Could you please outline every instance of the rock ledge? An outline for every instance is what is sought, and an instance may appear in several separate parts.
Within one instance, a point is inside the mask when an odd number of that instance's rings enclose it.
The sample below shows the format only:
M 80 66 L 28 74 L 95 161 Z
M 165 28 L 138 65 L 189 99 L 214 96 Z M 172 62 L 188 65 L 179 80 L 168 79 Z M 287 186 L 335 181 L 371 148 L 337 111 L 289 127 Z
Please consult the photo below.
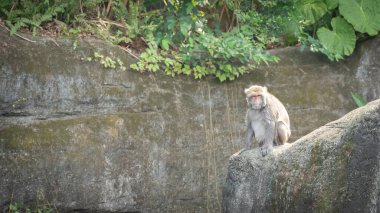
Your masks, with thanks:
M 340 119 L 323 126 L 293 143 L 275 148 L 272 155 L 262 158 L 258 149 L 250 151 L 231 157 L 229 164 L 227 177 L 223 192 L 223 212 L 360 212 L 378 212 L 380 208 L 380 168 L 379 164 L 380 154 L 380 100 L 376 100 L 364 106 L 349 113 Z

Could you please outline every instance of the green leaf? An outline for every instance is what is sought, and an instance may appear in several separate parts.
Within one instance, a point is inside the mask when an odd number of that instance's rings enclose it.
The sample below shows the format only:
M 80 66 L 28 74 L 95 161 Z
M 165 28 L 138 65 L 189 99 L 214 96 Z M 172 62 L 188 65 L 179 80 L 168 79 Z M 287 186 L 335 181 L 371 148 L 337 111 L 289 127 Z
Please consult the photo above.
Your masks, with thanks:
M 338 0 L 325 0 L 325 4 L 327 5 L 327 9 L 330 10 L 331 10 L 335 9 L 338 5 Z
M 363 106 L 367 104 L 367 101 L 362 97 L 355 93 L 351 92 L 351 95 L 353 99 L 357 105 L 359 107 Z
M 327 10 L 327 7 L 323 0 L 299 0 L 295 2 L 297 12 L 302 16 L 302 17 L 310 22 L 309 24 L 313 24 L 326 14 Z
M 339 0 L 339 10 L 346 20 L 353 25 L 356 31 L 363 33 L 367 33 L 372 36 L 376 35 L 380 29 L 380 0 Z
M 317 34 L 320 41 L 324 48 L 328 51 L 334 54 L 343 55 L 351 55 L 355 47 L 356 39 L 355 33 L 351 25 L 341 17 L 337 17 L 332 19 L 331 24 L 333 29 L 332 31 L 324 27 L 318 29 Z
M 131 63 L 130 68 L 134 70 L 139 70 L 138 66 L 136 65 L 138 64 L 132 64 Z
M 216 77 L 221 81 L 219 82 L 224 82 L 227 78 L 225 74 L 220 72 L 219 71 L 216 75 Z
M 182 72 L 186 75 L 190 75 L 191 74 L 191 70 L 190 66 L 186 64 L 186 66 L 185 64 L 182 70 Z
M 161 45 L 163 49 L 168 50 L 169 50 L 169 41 L 170 43 L 169 39 L 165 38 L 161 40 Z
M 172 31 L 174 28 L 176 24 L 176 20 L 174 16 L 169 16 L 171 17 L 168 17 L 167 21 L 166 25 L 167 23 L 167 29 L 170 31 Z
M 186 37 L 189 31 L 191 30 L 192 26 L 192 22 L 193 22 L 190 17 L 186 16 L 185 17 L 181 17 L 180 20 L 180 31 L 182 35 Z

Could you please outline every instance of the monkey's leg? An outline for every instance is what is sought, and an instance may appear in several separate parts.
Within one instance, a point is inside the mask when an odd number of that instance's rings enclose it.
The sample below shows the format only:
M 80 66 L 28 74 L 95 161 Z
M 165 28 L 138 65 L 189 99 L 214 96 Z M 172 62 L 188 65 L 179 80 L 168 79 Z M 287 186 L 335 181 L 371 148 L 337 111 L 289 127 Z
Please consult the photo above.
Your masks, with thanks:
M 285 144 L 288 141 L 289 137 L 289 130 L 287 126 L 281 121 L 277 123 L 277 145 L 281 145 Z

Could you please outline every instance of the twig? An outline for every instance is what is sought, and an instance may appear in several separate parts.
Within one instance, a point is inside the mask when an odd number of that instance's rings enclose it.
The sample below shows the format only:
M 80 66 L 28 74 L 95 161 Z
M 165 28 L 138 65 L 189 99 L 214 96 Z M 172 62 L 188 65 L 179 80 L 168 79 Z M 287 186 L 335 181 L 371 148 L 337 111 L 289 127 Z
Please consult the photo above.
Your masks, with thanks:
M 55 44 L 55 45 L 59 47 L 60 45 L 52 38 L 49 39 Z
M 155 10 L 151 10 L 148 12 L 140 13 L 139 16 L 143 17 L 151 15 L 156 14 L 162 13 L 162 10 L 160 9 L 153 9 Z
M 126 48 L 119 46 L 119 48 L 123 50 L 129 54 L 133 57 L 137 59 L 138 60 L 140 60 L 140 58 L 134 54 L 127 48 Z
M 35 43 L 36 41 L 28 39 L 29 38 L 24 37 L 17 33 L 14 33 L 15 35 L 25 40 L 30 42 Z M 1 23 L 0 22 L 0 26 L 1 26 L 7 30 L 9 33 L 10 31 L 6 26 Z
M 89 20 L 89 22 L 94 23 L 101 23 L 101 24 L 105 23 L 117 26 L 125 29 L 127 27 L 119 23 L 107 20 L 100 19 L 98 20 Z
M 83 9 L 82 0 L 79 1 L 80 9 L 81 13 L 83 13 Z
M 147 41 L 146 41 L 144 37 L 141 37 L 141 39 L 148 47 L 149 45 Z
M 236 17 L 234 13 L 232 17 L 232 18 L 228 31 L 229 33 L 232 29 L 234 24 L 235 18 Z
M 225 7 L 225 6 L 224 4 L 219 18 L 219 22 L 221 23 L 222 22 L 222 18 L 224 13 Z
M 106 10 L 106 16 L 108 17 L 109 14 L 111 9 L 112 1 L 113 0 L 110 0 L 108 3 Z

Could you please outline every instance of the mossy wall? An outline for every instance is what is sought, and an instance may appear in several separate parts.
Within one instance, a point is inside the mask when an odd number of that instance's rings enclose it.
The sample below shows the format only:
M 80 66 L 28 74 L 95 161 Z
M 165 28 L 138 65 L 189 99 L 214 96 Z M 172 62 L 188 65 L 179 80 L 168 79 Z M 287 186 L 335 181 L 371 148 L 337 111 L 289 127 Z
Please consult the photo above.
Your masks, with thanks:
M 359 48 L 355 55 L 340 63 L 329 62 L 323 56 L 306 51 L 302 52 L 297 48 L 287 48 L 273 52 L 282 58 L 280 64 L 264 65 L 235 81 L 221 84 L 215 79 L 196 80 L 186 77 L 171 78 L 158 74 L 143 74 L 126 71 L 105 69 L 96 61 L 87 62 L 86 57 L 93 57 L 95 52 L 122 60 L 127 66 L 134 61 L 123 51 L 94 39 L 82 40 L 77 49 L 73 50 L 72 41 L 58 40 L 54 42 L 49 38 L 33 37 L 34 43 L 10 36 L 0 30 L 0 206 L 4 207 L 11 202 L 34 204 L 37 200 L 54 205 L 61 209 L 82 209 L 90 211 L 193 212 L 219 212 L 221 208 L 221 193 L 226 174 L 228 158 L 243 146 L 246 105 L 243 89 L 253 84 L 266 85 L 284 104 L 290 113 L 292 136 L 291 143 L 316 128 L 343 115 L 356 107 L 349 94 L 352 90 L 370 98 L 378 97 L 380 88 L 368 89 L 361 81 L 375 79 L 376 75 L 369 73 L 358 78 L 358 67 L 372 67 L 371 63 L 362 64 L 363 57 L 368 61 L 376 51 L 369 56 Z M 377 44 L 379 39 L 370 42 Z

